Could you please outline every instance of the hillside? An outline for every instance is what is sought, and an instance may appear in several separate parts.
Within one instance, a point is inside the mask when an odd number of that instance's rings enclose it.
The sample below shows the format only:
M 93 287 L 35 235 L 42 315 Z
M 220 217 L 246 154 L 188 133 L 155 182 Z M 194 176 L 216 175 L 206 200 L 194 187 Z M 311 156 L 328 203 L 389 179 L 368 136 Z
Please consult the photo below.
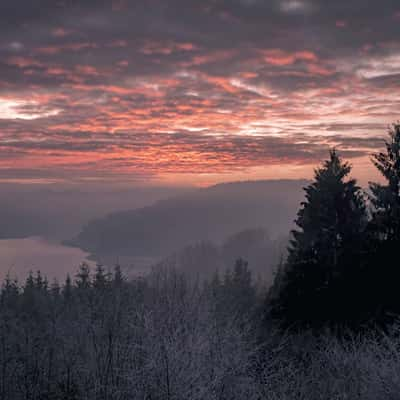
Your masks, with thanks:
M 85 185 L 81 184 L 71 185 L 55 184 L 51 186 L 47 185 L 11 184 L 0 183 L 0 219 L 2 223 L 0 227 L 0 239 L 25 238 L 32 236 L 41 236 L 53 240 L 64 240 L 78 233 L 84 224 L 93 219 L 101 217 L 116 210 L 125 210 L 131 208 L 143 207 L 156 201 L 189 190 L 180 188 L 134 187 L 130 188 L 107 185 Z
M 299 204 L 303 196 L 302 188 L 307 182 L 303 180 L 279 180 L 275 181 L 255 181 L 221 184 L 157 202 L 154 205 L 133 210 L 113 213 L 99 219 L 95 219 L 86 225 L 77 237 L 67 243 L 79 247 L 97 256 L 151 256 L 160 257 L 168 255 L 185 246 L 205 240 L 220 243 L 229 236 L 245 229 L 260 228 L 266 229 L 272 238 L 287 234 L 291 227 Z

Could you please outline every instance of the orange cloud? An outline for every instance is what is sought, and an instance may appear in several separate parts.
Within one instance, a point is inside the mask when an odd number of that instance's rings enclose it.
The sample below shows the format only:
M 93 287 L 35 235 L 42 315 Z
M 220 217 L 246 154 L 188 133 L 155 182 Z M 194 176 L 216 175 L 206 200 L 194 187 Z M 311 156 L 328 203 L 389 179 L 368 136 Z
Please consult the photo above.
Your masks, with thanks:
M 308 72 L 314 75 L 325 76 L 330 76 L 336 73 L 335 72 L 334 70 L 333 70 L 317 64 L 311 63 L 312 64 L 308 64 L 307 67 Z
M 265 50 L 261 52 L 265 62 L 277 66 L 284 66 L 291 65 L 298 61 L 309 61 L 314 62 L 319 61 L 317 57 L 313 52 L 307 51 L 302 51 L 290 53 L 279 49 L 273 49 L 271 50 Z

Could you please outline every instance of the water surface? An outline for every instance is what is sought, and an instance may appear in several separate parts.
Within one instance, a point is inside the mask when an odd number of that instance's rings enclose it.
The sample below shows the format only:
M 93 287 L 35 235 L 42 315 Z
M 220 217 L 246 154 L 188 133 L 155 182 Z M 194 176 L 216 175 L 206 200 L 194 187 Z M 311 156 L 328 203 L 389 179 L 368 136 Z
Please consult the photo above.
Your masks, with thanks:
M 56 279 L 63 283 L 67 274 L 74 276 L 79 265 L 84 261 L 93 264 L 93 262 L 89 262 L 87 258 L 89 255 L 80 249 L 68 247 L 58 243 L 52 243 L 45 239 L 38 237 L 32 237 L 23 239 L 10 239 L 0 240 L 0 277 L 1 282 L 9 271 L 12 278 L 17 277 L 19 281 L 24 282 L 30 271 L 36 272 L 40 270 L 42 274 L 47 276 L 50 281 Z

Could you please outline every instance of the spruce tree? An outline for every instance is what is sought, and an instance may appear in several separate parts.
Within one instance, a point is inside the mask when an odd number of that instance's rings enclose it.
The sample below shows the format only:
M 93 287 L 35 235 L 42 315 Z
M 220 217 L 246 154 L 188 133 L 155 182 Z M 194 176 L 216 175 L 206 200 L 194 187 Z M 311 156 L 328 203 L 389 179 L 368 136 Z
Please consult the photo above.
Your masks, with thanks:
M 71 299 L 72 297 L 73 287 L 71 278 L 69 274 L 68 273 L 64 285 L 62 289 L 62 294 L 65 302 L 68 303 Z
M 356 289 L 353 285 L 361 270 L 360 264 L 362 248 L 362 236 L 366 223 L 366 210 L 363 193 L 354 179 L 347 179 L 352 167 L 341 160 L 336 151 L 332 150 L 328 159 L 321 168 L 315 170 L 314 181 L 305 189 L 305 199 L 302 203 L 295 222 L 298 228 L 292 232 L 288 258 L 271 291 L 270 308 L 271 315 L 278 318 L 286 325 L 319 326 L 329 323 L 341 322 L 349 318 L 348 314 L 360 301 L 356 295 Z
M 78 289 L 83 290 L 87 289 L 91 287 L 90 268 L 88 264 L 84 262 L 79 266 L 79 270 L 77 274 L 76 275 L 76 285 Z
M 117 287 L 121 287 L 124 283 L 126 279 L 125 278 L 122 272 L 121 266 L 118 264 L 116 264 L 114 268 L 113 281 L 114 286 Z
M 370 245 L 370 258 L 371 292 L 375 306 L 379 311 L 380 322 L 386 324 L 390 322 L 400 314 L 400 297 L 398 291 L 398 283 L 400 279 L 400 270 L 397 263 L 398 255 L 398 248 L 400 244 L 400 124 L 394 124 L 389 130 L 389 138 L 385 142 L 385 150 L 372 156 L 372 161 L 385 180 L 384 184 L 370 183 L 371 201 L 373 208 L 370 229 L 371 236 Z
M 110 281 L 110 274 L 106 272 L 103 265 L 99 263 L 97 265 L 96 263 L 96 268 L 94 277 L 93 282 L 93 287 L 100 292 L 105 290 Z
M 389 138 L 385 143 L 386 151 L 375 154 L 372 159 L 373 163 L 383 176 L 386 182 L 385 184 L 371 183 L 370 188 L 372 194 L 371 199 L 374 208 L 373 219 L 372 221 L 376 232 L 381 240 L 393 241 L 398 243 L 400 240 L 400 124 L 395 124 L 389 131 Z

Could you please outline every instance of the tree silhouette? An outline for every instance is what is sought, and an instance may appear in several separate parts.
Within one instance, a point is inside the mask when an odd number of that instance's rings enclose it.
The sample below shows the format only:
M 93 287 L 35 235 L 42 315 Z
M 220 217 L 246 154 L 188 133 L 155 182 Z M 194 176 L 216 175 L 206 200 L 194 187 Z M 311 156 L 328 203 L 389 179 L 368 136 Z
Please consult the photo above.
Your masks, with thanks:
M 351 170 L 351 166 L 341 160 L 336 151 L 332 150 L 329 158 L 315 173 L 314 181 L 305 190 L 306 194 L 296 219 L 297 230 L 292 231 L 292 238 L 290 242 L 288 259 L 270 292 L 270 311 L 272 316 L 281 319 L 285 325 L 319 326 L 331 322 L 341 322 L 354 316 L 352 308 L 359 303 L 353 284 L 361 269 L 360 265 L 362 246 L 362 236 L 367 222 L 366 209 L 363 194 L 354 179 L 346 179 Z
M 396 124 L 389 130 L 389 140 L 385 141 L 386 151 L 375 154 L 372 159 L 374 164 L 386 180 L 386 184 L 370 183 L 370 189 L 372 193 L 371 200 L 375 210 L 373 216 L 373 223 L 379 235 L 380 239 L 398 242 L 400 239 L 400 125 Z
M 384 323 L 390 322 L 395 316 L 400 314 L 400 301 L 398 293 L 398 283 L 400 279 L 400 271 L 396 262 L 398 255 L 398 247 L 400 243 L 400 124 L 394 124 L 389 131 L 389 138 L 385 142 L 385 151 L 373 155 L 372 161 L 386 181 L 384 184 L 370 183 L 371 199 L 373 209 L 369 232 L 371 233 L 370 242 L 370 284 L 374 302 Z

